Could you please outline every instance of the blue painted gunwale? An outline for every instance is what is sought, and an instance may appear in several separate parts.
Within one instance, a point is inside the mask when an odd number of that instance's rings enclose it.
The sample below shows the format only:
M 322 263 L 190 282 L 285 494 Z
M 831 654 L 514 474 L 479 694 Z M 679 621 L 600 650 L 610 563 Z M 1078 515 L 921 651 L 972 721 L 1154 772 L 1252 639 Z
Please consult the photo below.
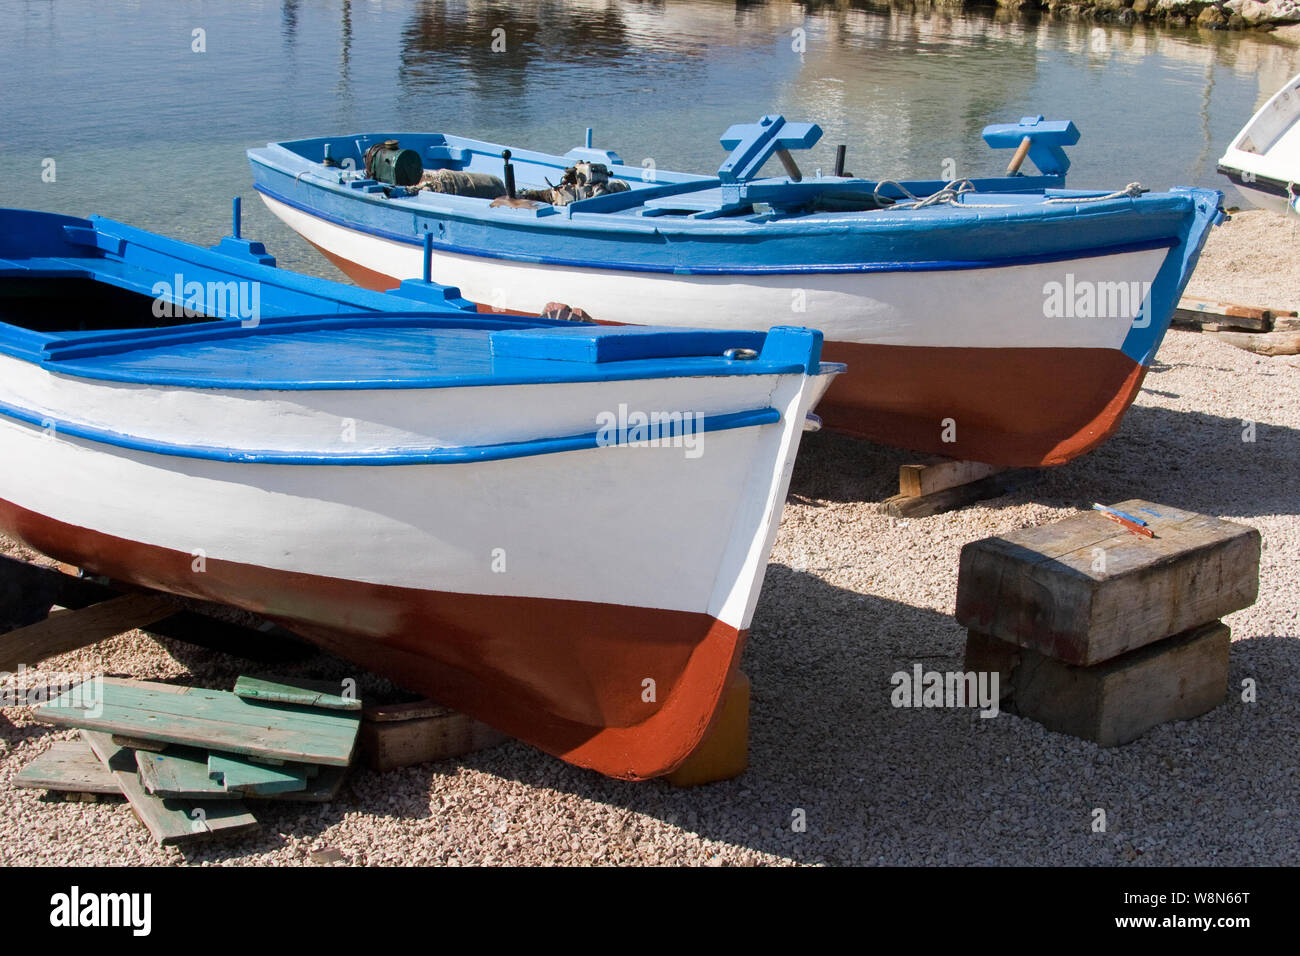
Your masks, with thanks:
M 613 442 L 601 438 L 599 432 L 516 442 L 450 447 L 401 448 L 360 453 L 308 453 L 299 451 L 249 450 L 224 447 L 160 442 L 81 423 L 52 418 L 0 401 L 0 416 L 44 429 L 53 429 L 54 434 L 118 448 L 164 456 L 239 464 L 306 466 L 399 466 L 479 463 L 565 452 L 617 447 L 627 444 L 630 434 L 622 431 Z M 780 411 L 769 407 L 706 417 L 699 427 L 706 433 L 774 424 L 781 420 Z M 660 437 L 668 441 L 673 435 Z
M 1197 198 L 1181 191 L 1099 202 L 1043 204 L 1045 199 L 1098 196 L 1105 191 L 1062 191 L 1063 175 L 976 180 L 982 192 L 968 199 L 972 203 L 1005 203 L 1008 207 L 938 206 L 921 210 L 707 218 L 642 214 L 641 198 L 723 188 L 720 179 L 659 170 L 654 183 L 644 182 L 642 169 L 614 163 L 612 173 L 633 185 L 630 191 L 535 211 L 491 206 L 487 200 L 427 193 L 389 198 L 374 181 L 346 182 L 346 175 L 306 157 L 321 157 L 327 141 L 338 159 L 372 141 L 395 138 L 423 153 L 426 165 L 443 160 L 452 168 L 500 173 L 502 146 L 443 134 L 376 133 L 291 141 L 248 151 L 255 186 L 262 194 L 347 229 L 406 244 L 421 244 L 427 232 L 441 252 L 566 267 L 697 275 L 743 275 L 910 271 L 981 268 L 1063 259 L 1154 243 L 1176 244 L 1183 239 Z M 566 167 L 580 149 L 563 157 L 512 149 L 521 188 Z M 796 185 L 874 189 L 875 181 L 825 179 Z M 904 182 L 918 196 L 938 189 L 942 182 Z M 788 179 L 770 179 L 745 185 L 792 187 Z

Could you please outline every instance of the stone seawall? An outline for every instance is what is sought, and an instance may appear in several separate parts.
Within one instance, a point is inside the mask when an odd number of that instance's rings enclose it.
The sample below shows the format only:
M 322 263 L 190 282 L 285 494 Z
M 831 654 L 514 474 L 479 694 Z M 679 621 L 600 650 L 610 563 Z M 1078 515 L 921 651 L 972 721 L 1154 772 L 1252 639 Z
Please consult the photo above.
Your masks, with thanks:
M 1026 12 L 1041 11 L 1063 19 L 1081 19 L 1130 23 L 1143 22 L 1159 22 L 1174 26 L 1195 25 L 1209 29 L 1270 31 L 1280 26 L 1300 22 L 1300 0 L 1227 0 L 1223 2 L 1207 2 L 1203 0 L 996 0 L 999 7 Z

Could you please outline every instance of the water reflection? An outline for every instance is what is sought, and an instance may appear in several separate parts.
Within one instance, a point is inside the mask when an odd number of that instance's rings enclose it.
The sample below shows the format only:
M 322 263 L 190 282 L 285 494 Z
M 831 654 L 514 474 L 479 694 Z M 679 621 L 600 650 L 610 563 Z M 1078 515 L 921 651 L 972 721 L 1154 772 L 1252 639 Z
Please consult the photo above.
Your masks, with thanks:
M 0 204 L 102 212 L 165 228 L 199 208 L 222 220 L 231 192 L 248 190 L 243 147 L 271 139 L 361 129 L 440 129 L 552 151 L 569 149 L 594 125 L 597 144 L 617 149 L 632 163 L 650 157 L 664 167 L 710 172 L 723 158 L 717 137 L 728 125 L 774 111 L 821 123 L 827 136 L 803 166 L 829 168 L 835 143 L 849 144 L 850 170 L 866 176 L 938 175 L 946 159 L 962 174 L 991 171 L 1003 164 L 978 138 L 982 126 L 1034 113 L 1073 118 L 1085 135 L 1073 151 L 1072 183 L 1110 187 L 1138 179 L 1155 188 L 1179 183 L 1224 186 L 1213 167 L 1218 154 L 1258 105 L 1300 67 L 1296 49 L 1266 35 L 1121 26 L 1014 16 L 1000 10 L 960 11 L 844 0 L 800 3 L 766 0 L 236 0 L 195 7 L 155 0 L 76 5 L 31 1 L 11 4 L 0 38 L 0 149 L 13 175 L 0 182 Z M 60 160 L 58 185 L 38 189 L 40 160 L 50 155 Z M 205 28 L 207 53 L 191 51 L 191 30 Z M 505 48 L 493 52 L 493 30 L 499 30 Z

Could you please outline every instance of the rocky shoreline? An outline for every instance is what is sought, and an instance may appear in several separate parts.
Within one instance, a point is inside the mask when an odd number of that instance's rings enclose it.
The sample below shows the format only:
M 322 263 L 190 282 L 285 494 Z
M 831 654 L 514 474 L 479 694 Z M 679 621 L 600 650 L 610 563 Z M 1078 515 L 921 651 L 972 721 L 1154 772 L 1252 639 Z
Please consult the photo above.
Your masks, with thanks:
M 996 0 L 999 7 L 1026 13 L 1040 11 L 1059 18 L 1134 23 L 1154 22 L 1171 26 L 1196 26 L 1213 30 L 1251 30 L 1265 32 L 1300 23 L 1300 0 L 1227 0 L 1223 3 L 1206 0 Z

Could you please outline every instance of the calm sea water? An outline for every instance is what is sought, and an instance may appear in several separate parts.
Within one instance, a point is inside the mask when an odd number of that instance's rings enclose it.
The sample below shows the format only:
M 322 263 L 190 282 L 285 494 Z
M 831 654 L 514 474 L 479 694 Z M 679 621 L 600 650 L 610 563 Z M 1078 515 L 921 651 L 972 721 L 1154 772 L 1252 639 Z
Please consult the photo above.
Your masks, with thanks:
M 727 126 L 773 112 L 820 123 L 826 134 L 817 150 L 799 157 L 805 169 L 830 168 L 835 143 L 847 143 L 850 171 L 879 178 L 939 177 L 949 159 L 961 175 L 996 174 L 1008 157 L 982 145 L 981 127 L 1031 114 L 1074 119 L 1084 136 L 1072 152 L 1071 185 L 1116 188 L 1136 179 L 1156 189 L 1181 184 L 1227 187 L 1213 166 L 1231 136 L 1267 96 L 1300 69 L 1300 51 L 1266 36 L 995 18 L 990 14 L 904 13 L 870 3 L 800 4 L 732 0 L 234 0 L 203 3 L 180 0 L 0 0 L 0 204 L 81 214 L 96 212 L 194 241 L 213 242 L 228 228 L 230 196 L 245 195 L 245 234 L 262 238 L 285 266 L 324 275 L 338 274 L 266 212 L 251 190 L 244 149 L 273 139 L 381 129 L 443 130 L 560 153 L 580 143 L 585 127 L 594 126 L 596 145 L 615 149 L 630 163 L 652 158 L 659 167 L 711 172 L 724 157 L 717 138 Z M 56 181 L 42 181 L 51 159 Z

